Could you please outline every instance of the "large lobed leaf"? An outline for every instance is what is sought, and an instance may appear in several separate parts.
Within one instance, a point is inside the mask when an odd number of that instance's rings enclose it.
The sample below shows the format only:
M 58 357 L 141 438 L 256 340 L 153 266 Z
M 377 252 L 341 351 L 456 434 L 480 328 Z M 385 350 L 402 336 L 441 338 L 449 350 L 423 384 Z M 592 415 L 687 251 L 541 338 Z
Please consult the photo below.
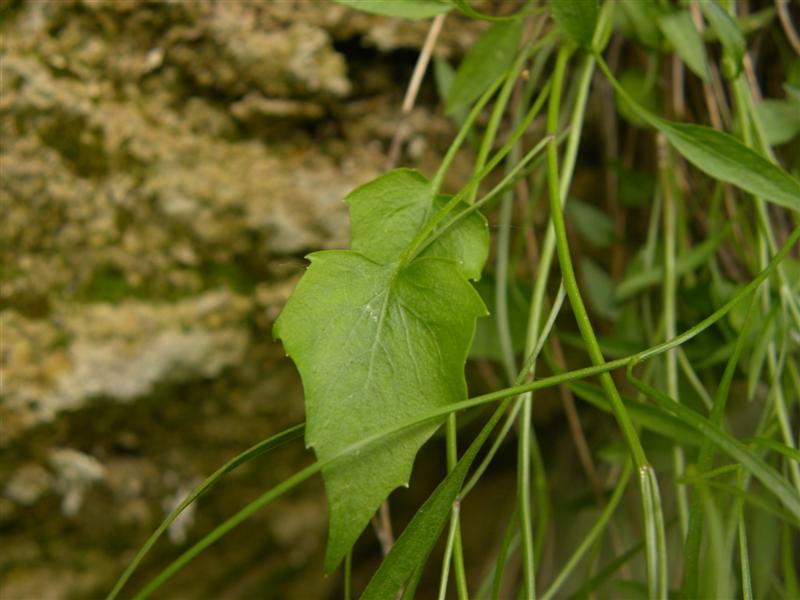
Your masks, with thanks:
M 308 256 L 312 263 L 275 324 L 275 331 L 299 369 L 304 385 L 307 418 L 306 441 L 324 461 L 362 438 L 386 430 L 398 422 L 418 418 L 436 408 L 467 398 L 463 367 L 478 317 L 486 313 L 485 307 L 467 278 L 478 278 L 488 251 L 488 229 L 480 213 L 473 213 L 427 247 L 425 252 L 405 265 L 398 260 L 422 226 L 429 220 L 442 200 L 434 197 L 429 183 L 415 171 L 399 169 L 386 174 L 354 191 L 347 199 L 351 212 L 352 250 L 318 252 Z M 367 455 L 344 459 L 323 470 L 330 511 L 330 532 L 325 564 L 327 572 L 335 568 L 366 526 L 373 513 L 393 489 L 408 482 L 415 454 L 441 423 L 440 418 L 395 435 Z

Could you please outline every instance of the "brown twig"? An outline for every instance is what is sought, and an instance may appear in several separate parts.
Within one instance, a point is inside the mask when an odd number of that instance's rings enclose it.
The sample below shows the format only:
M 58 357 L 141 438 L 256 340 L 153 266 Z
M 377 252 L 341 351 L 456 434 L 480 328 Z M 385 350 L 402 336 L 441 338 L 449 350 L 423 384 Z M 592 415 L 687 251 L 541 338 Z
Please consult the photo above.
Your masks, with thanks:
M 395 130 L 388 154 L 386 168 L 391 169 L 395 166 L 399 157 L 400 149 L 407 133 L 406 120 L 412 110 L 431 57 L 437 39 L 441 31 L 446 15 L 441 14 L 436 16 L 432 22 L 408 85 L 401 109 L 401 118 Z
M 792 23 L 788 8 L 789 3 L 788 0 L 775 0 L 776 9 L 783 29 L 787 37 L 790 44 L 796 53 L 800 55 L 800 38 Z

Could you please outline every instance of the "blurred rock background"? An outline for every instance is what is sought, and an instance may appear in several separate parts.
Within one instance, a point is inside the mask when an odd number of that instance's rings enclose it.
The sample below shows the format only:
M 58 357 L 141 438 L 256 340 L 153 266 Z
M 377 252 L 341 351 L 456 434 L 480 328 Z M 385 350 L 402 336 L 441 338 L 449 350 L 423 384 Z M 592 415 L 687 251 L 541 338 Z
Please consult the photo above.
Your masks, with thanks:
M 0 593 L 2 600 L 101 598 L 148 535 L 190 489 L 236 453 L 302 419 L 302 390 L 295 370 L 271 336 L 271 325 L 304 267 L 305 252 L 347 245 L 346 192 L 383 171 L 403 93 L 429 24 L 368 16 L 324 0 L 279 0 L 264 2 L 146 2 L 142 0 L 0 1 L 0 131 L 2 279 L 0 283 L 2 396 L 0 403 Z M 322 577 L 321 561 L 327 516 L 320 481 L 313 481 L 269 508 L 200 557 L 162 591 L 169 598 L 321 598 L 338 596 L 339 576 Z M 135 589 L 212 527 L 309 461 L 298 442 L 242 467 L 170 529 L 132 583 Z M 402 162 L 431 173 L 454 132 L 441 114 L 430 77 L 407 126 Z M 471 45 L 481 27 L 452 16 L 436 47 L 439 55 L 456 59 Z

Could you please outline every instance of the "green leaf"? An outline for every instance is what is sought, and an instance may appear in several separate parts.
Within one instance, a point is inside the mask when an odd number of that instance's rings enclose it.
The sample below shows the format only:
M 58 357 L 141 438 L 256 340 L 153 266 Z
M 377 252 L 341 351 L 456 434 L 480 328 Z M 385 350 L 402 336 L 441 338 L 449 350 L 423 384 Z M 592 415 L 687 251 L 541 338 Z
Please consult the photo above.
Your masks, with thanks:
M 726 227 L 679 257 L 675 264 L 675 274 L 679 276 L 692 272 L 707 261 L 730 232 L 730 227 Z M 635 270 L 629 273 L 618 286 L 616 292 L 617 300 L 624 300 L 647 288 L 663 282 L 664 276 L 663 262 L 660 261 L 647 270 Z
M 434 211 L 439 200 L 431 200 L 430 184 L 415 171 L 401 170 L 388 173 L 354 191 L 346 198 L 351 208 L 352 250 L 320 251 L 309 256 L 311 264 L 275 324 L 275 331 L 299 369 L 304 385 L 307 418 L 306 441 L 322 462 L 361 439 L 466 397 L 464 365 L 477 319 L 487 311 L 466 276 L 478 277 L 488 250 L 488 238 L 482 217 L 462 221 L 427 247 L 426 252 L 404 265 L 399 259 L 412 239 Z M 329 503 L 330 531 L 325 563 L 328 572 L 335 568 L 360 535 L 375 510 L 395 487 L 407 485 L 415 454 L 443 421 L 439 419 L 394 436 L 368 453 L 322 468 Z
M 598 5 L 597 0 L 550 0 L 549 4 L 552 17 L 564 32 L 585 48 L 591 47 L 598 16 Z
M 708 73 L 706 63 L 705 47 L 701 36 L 695 27 L 690 13 L 685 9 L 671 14 L 662 15 L 658 21 L 659 28 L 670 43 L 674 50 L 687 66 L 701 79 L 708 81 Z
M 566 205 L 571 223 L 583 238 L 594 246 L 607 247 L 613 243 L 615 236 L 613 223 L 607 214 L 595 206 L 574 197 L 570 197 Z
M 733 79 L 740 73 L 743 67 L 743 59 L 745 51 L 745 40 L 735 20 L 714 0 L 707 0 L 698 3 L 708 21 L 711 28 L 721 43 L 724 50 L 723 71 L 728 78 Z
M 525 349 L 526 328 L 529 310 L 528 299 L 530 295 L 529 290 L 522 291 L 509 287 L 508 294 L 508 317 L 512 340 L 512 347 L 515 353 L 522 353 Z M 495 318 L 482 318 L 477 321 L 476 329 L 469 355 L 470 359 L 488 359 L 500 362 L 503 358 L 499 337 L 497 322 Z M 495 316 L 495 287 L 496 283 L 493 277 L 484 275 L 480 281 L 476 283 L 475 287 L 487 308 L 490 316 Z
M 749 148 L 745 146 L 732 136 L 708 127 L 667 121 L 657 118 L 653 122 L 676 149 L 690 162 L 703 171 L 715 178 L 731 183 L 752 194 L 792 210 L 800 210 L 800 182 Z
M 800 132 L 800 100 L 796 99 L 787 100 L 767 99 L 756 105 L 756 113 L 763 127 L 767 142 L 771 146 L 779 145 L 792 141 Z
M 703 126 L 668 121 L 657 116 L 639 104 L 613 76 L 604 61 L 600 60 L 599 65 L 618 93 L 641 118 L 663 133 L 670 142 L 687 160 L 712 177 L 733 184 L 750 193 L 792 210 L 800 210 L 800 182 L 728 134 Z
M 417 171 L 409 169 L 395 169 L 354 190 L 345 199 L 350 208 L 351 224 L 351 249 L 376 262 L 384 264 L 396 259 L 411 242 L 419 231 L 439 209 L 447 203 L 449 197 L 440 195 L 433 199 L 430 182 Z M 479 279 L 488 254 L 489 234 L 487 223 L 479 211 L 473 211 L 456 227 L 450 227 L 422 252 L 421 256 L 434 256 L 454 260 L 464 275 L 471 279 Z M 455 208 L 456 212 L 469 206 L 464 202 Z
M 522 30 L 523 23 L 521 19 L 499 22 L 494 24 L 485 31 L 469 51 L 458 69 L 447 99 L 446 110 L 447 114 L 453 114 L 468 106 L 474 101 L 511 65 L 517 50 Z
M 634 37 L 643 45 L 654 50 L 658 49 L 661 43 L 661 34 L 658 27 L 659 8 L 653 0 L 622 1 L 618 5 L 620 9 L 618 14 L 624 28 L 631 31 Z
M 800 495 L 784 477 L 757 454 L 737 439 L 731 436 L 708 419 L 634 377 L 629 366 L 628 378 L 635 387 L 655 400 L 659 407 L 671 413 L 689 427 L 708 440 L 748 471 L 779 499 L 785 508 L 796 518 L 800 518 Z
M 451 472 L 439 485 L 419 510 L 398 539 L 361 596 L 361 600 L 379 600 L 396 597 L 397 592 L 415 572 L 423 567 L 433 547 L 450 515 L 453 504 L 460 492 L 468 471 L 476 456 L 505 410 L 507 402 L 497 409 Z
M 412 19 L 425 19 L 448 11 L 452 8 L 448 3 L 438 0 L 335 0 L 339 3 L 361 11 L 392 17 L 396 17 Z
M 584 295 L 588 297 L 590 303 L 595 312 L 601 317 L 614 322 L 619 314 L 619 308 L 616 303 L 615 294 L 615 284 L 609 275 L 595 262 L 586 256 L 582 256 L 580 261 L 581 277 L 584 288 Z
M 642 403 L 630 397 L 623 396 L 626 408 L 636 424 L 650 431 L 680 444 L 698 447 L 702 445 L 704 438 L 691 429 L 684 426 L 682 422 L 668 413 L 654 406 Z M 599 385 L 583 381 L 572 381 L 567 384 L 574 394 L 598 408 L 608 413 L 613 414 L 611 407 L 603 390 Z M 624 457 L 628 457 L 629 453 L 625 448 Z

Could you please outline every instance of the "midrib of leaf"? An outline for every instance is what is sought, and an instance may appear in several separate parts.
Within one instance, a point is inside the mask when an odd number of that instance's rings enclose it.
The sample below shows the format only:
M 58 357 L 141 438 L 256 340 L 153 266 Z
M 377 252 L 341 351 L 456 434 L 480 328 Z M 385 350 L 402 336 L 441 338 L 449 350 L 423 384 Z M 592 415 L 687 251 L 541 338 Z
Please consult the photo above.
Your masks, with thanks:
M 363 388 L 369 388 L 372 379 L 372 375 L 376 353 L 376 349 L 380 340 L 380 336 L 383 326 L 388 305 L 392 290 L 398 272 L 396 269 L 390 277 L 386 292 L 383 294 L 384 298 L 380 311 L 380 315 L 377 322 L 377 326 L 370 354 L 369 368 L 366 382 Z

